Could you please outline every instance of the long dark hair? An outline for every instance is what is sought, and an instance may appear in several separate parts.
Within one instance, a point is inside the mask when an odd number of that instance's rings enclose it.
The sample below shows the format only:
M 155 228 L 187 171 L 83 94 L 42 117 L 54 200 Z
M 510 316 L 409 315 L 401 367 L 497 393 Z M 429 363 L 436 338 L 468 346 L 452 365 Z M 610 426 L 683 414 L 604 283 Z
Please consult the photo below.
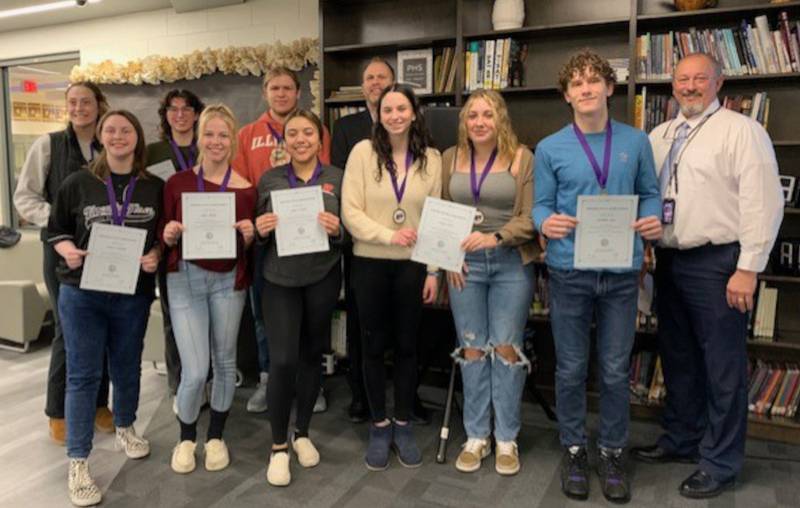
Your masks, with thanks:
M 388 133 L 381 123 L 382 103 L 387 94 L 391 92 L 397 92 L 403 94 L 411 104 L 416 119 L 410 124 L 408 146 L 414 159 L 419 161 L 421 173 L 425 174 L 427 160 L 426 151 L 431 142 L 421 109 L 420 104 L 412 88 L 406 85 L 394 84 L 383 90 L 378 102 L 378 117 L 373 127 L 373 131 L 371 140 L 373 149 L 377 154 L 379 163 L 376 173 L 376 180 L 380 181 L 384 167 L 390 174 L 394 169 L 391 146 Z
M 200 115 L 205 107 L 201 99 L 195 94 L 189 90 L 183 89 L 172 89 L 165 95 L 160 104 L 158 111 L 160 121 L 159 134 L 160 139 L 167 142 L 171 137 L 171 128 L 168 122 L 166 113 L 171 104 L 171 101 L 176 98 L 183 98 L 187 105 L 193 109 L 197 117 L 194 124 L 195 139 L 197 135 L 197 127 Z
M 139 177 L 147 177 L 146 145 L 143 128 L 135 115 L 129 111 L 120 109 L 107 111 L 98 122 L 96 130 L 96 135 L 97 139 L 101 139 L 101 134 L 103 126 L 107 119 L 113 116 L 121 116 L 128 120 L 134 128 L 137 135 L 137 140 L 134 151 L 132 175 Z M 107 159 L 107 153 L 105 149 L 89 164 L 89 171 L 100 179 L 104 179 L 109 175 L 110 171 Z

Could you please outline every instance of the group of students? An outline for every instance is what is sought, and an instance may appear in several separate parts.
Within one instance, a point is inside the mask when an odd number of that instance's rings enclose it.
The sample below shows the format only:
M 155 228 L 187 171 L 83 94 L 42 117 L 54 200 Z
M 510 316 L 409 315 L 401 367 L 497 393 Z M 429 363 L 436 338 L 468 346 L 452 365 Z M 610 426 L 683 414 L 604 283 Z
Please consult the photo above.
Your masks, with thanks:
M 354 370 L 363 369 L 360 387 L 368 405 L 370 425 L 365 461 L 368 470 L 387 469 L 392 451 L 405 468 L 423 464 L 411 422 L 417 384 L 417 335 L 424 303 L 432 303 L 445 283 L 459 341 L 453 355 L 463 375 L 465 442 L 455 464 L 458 471 L 476 472 L 494 447 L 496 472 L 511 476 L 520 470 L 518 444 L 522 392 L 531 363 L 522 352 L 523 334 L 534 289 L 534 262 L 544 252 L 550 280 L 553 332 L 556 348 L 556 394 L 561 444 L 565 447 L 561 487 L 569 497 L 588 497 L 585 387 L 592 322 L 596 320 L 600 391 L 598 471 L 604 495 L 615 502 L 631 499 L 623 452 L 628 444 L 628 374 L 644 241 L 657 241 L 672 224 L 662 224 L 662 195 L 650 141 L 644 132 L 610 119 L 608 105 L 616 79 L 607 61 L 588 50 L 572 56 L 559 73 L 559 87 L 573 111 L 574 122 L 538 143 L 535 156 L 516 138 L 503 96 L 492 90 L 473 91 L 460 111 L 457 144 L 442 154 L 432 147 L 421 106 L 411 87 L 395 84 L 393 68 L 381 58 L 371 60 L 363 73 L 367 111 L 340 120 L 333 132 L 334 165 L 329 165 L 330 136 L 315 114 L 295 107 L 300 85 L 293 71 L 276 67 L 263 80 L 269 112 L 237 133 L 235 115 L 224 105 L 204 106 L 191 91 L 170 91 L 161 105 L 163 140 L 147 148 L 139 121 L 126 110 L 109 110 L 101 91 L 92 83 L 75 83 L 66 91 L 70 125 L 45 158 L 35 144 L 20 180 L 14 202 L 23 217 L 46 227 L 47 244 L 58 254 L 58 310 L 66 347 L 66 430 L 70 499 L 78 507 L 99 503 L 102 497 L 87 468 L 96 411 L 106 362 L 114 390 L 113 416 L 117 443 L 131 459 L 149 455 L 149 443 L 132 428 L 138 402 L 142 344 L 157 274 L 180 361 L 176 401 L 180 435 L 170 465 L 179 474 L 196 468 L 197 424 L 211 364 L 210 422 L 204 448 L 206 470 L 219 471 L 231 462 L 222 434 L 234 394 L 238 328 L 249 286 L 258 286 L 256 303 L 268 340 L 258 348 L 262 369 L 268 362 L 266 396 L 273 439 L 266 480 L 281 487 L 291 483 L 290 446 L 302 467 L 315 467 L 321 456 L 309 436 L 309 425 L 320 386 L 320 367 L 342 281 L 341 260 L 344 256 L 348 305 L 357 308 L 360 338 Z M 639 195 L 633 261 L 627 270 L 575 270 L 573 259 L 578 195 Z M 125 295 L 83 290 L 78 285 L 93 223 L 110 223 L 148 230 L 136 294 Z M 184 192 L 234 192 L 238 251 L 235 259 L 188 261 L 181 257 L 181 197 Z M 426 197 L 438 197 L 477 208 L 473 231 L 461 243 L 466 255 L 462 273 L 446 272 L 410 260 Z M 317 219 L 331 240 L 328 252 L 279 257 L 274 231 L 281 218 L 272 211 L 271 191 L 321 185 L 324 207 Z M 387 411 L 384 352 L 393 348 L 394 410 Z M 701 55 L 685 59 L 699 69 L 689 85 L 717 71 L 712 58 Z M 164 182 L 145 169 L 159 160 L 173 160 L 177 172 Z M 38 215 L 30 214 L 32 196 L 39 196 Z M 294 428 L 289 432 L 292 403 L 297 407 Z M 657 458 L 685 457 L 670 449 Z

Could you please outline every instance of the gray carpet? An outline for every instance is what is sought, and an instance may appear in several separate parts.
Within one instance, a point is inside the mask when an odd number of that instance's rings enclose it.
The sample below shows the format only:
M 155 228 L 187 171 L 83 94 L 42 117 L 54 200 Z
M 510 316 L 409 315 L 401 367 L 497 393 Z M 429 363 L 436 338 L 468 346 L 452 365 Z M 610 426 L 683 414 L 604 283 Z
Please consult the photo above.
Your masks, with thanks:
M 320 451 L 322 462 L 313 469 L 304 469 L 292 458 L 293 481 L 288 488 L 275 488 L 266 483 L 265 468 L 270 440 L 267 416 L 246 414 L 243 406 L 252 389 L 239 389 L 225 434 L 232 458 L 232 465 L 222 472 L 210 473 L 202 468 L 202 451 L 199 445 L 198 469 L 189 475 L 176 475 L 169 467 L 169 459 L 178 434 L 178 427 L 168 397 L 164 397 L 144 432 L 152 446 L 152 456 L 140 461 L 127 461 L 106 490 L 103 507 L 268 507 L 476 506 L 481 507 L 524 506 L 556 507 L 563 506 L 607 506 L 595 474 L 592 480 L 590 499 L 586 502 L 569 501 L 560 493 L 559 470 L 561 455 L 555 424 L 547 421 L 539 407 L 526 402 L 523 412 L 523 426 L 519 442 L 523 470 L 515 477 L 501 477 L 494 472 L 492 456 L 487 458 L 482 469 L 475 474 L 463 474 L 454 469 L 453 464 L 463 438 L 460 422 L 454 418 L 446 465 L 438 465 L 434 460 L 442 411 L 435 411 L 434 425 L 417 428 L 418 441 L 423 450 L 425 462 L 419 469 L 404 469 L 394 458 L 386 472 L 368 472 L 362 463 L 367 438 L 367 426 L 350 424 L 345 417 L 348 387 L 340 377 L 326 380 L 331 406 L 327 412 L 313 417 L 310 436 Z M 633 498 L 629 506 L 710 507 L 800 507 L 800 447 L 751 440 L 748 444 L 748 460 L 736 489 L 710 501 L 691 501 L 678 496 L 677 487 L 693 470 L 692 465 L 649 465 L 631 462 Z M 658 436 L 658 427 L 652 422 L 636 421 L 631 428 L 632 444 L 649 443 Z M 423 392 L 424 399 L 435 402 L 444 400 L 443 390 L 429 389 Z M 205 411 L 200 418 L 199 436 L 204 436 L 208 416 Z

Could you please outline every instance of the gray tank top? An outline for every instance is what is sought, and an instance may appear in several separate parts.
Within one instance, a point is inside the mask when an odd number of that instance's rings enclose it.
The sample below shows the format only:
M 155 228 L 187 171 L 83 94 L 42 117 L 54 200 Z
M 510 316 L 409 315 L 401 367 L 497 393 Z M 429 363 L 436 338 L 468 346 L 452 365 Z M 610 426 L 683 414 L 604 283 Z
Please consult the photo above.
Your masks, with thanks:
M 489 173 L 481 187 L 480 200 L 477 207 L 484 214 L 485 219 L 482 224 L 473 226 L 473 230 L 485 233 L 492 233 L 497 231 L 512 218 L 516 191 L 516 181 L 510 171 Z M 453 201 L 459 203 L 474 206 L 469 173 L 461 172 L 453 172 L 449 184 L 449 191 Z

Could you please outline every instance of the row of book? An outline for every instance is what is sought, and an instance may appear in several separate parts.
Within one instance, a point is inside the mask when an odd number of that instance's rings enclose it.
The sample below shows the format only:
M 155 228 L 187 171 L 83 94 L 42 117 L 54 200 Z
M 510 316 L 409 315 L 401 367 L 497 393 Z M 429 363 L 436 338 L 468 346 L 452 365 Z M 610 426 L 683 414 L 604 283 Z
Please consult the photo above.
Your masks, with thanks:
M 750 412 L 759 415 L 781 416 L 791 418 L 795 418 L 800 400 L 800 371 L 797 364 L 768 363 L 761 360 L 756 360 L 750 364 L 750 373 L 748 395 L 748 408 Z
M 636 402 L 651 405 L 661 405 L 666 396 L 666 392 L 660 358 L 655 352 L 649 351 L 641 351 L 634 354 L 631 360 L 629 375 L 629 383 L 632 400 Z
M 344 105 L 337 107 L 328 107 L 327 111 L 328 115 L 328 123 L 332 135 L 335 124 L 338 119 L 342 117 L 357 113 L 365 110 L 367 108 L 363 105 Z
M 800 72 L 800 20 L 790 21 L 786 11 L 779 14 L 775 30 L 771 29 L 766 15 L 756 16 L 752 25 L 743 19 L 738 26 L 730 28 L 698 29 L 693 27 L 688 30 L 658 34 L 647 33 L 638 37 L 636 42 L 637 72 L 642 79 L 669 79 L 679 59 L 690 53 L 701 52 L 713 55 L 721 64 L 725 75 L 750 75 Z
M 434 57 L 434 70 L 433 93 L 453 93 L 455 89 L 456 64 L 455 47 L 445 47 L 442 51 Z
M 751 331 L 751 335 L 754 340 L 771 342 L 775 340 L 775 329 L 778 294 L 778 288 L 766 287 L 766 282 L 760 281 L 755 310 L 752 314 Z
M 524 86 L 524 72 L 523 63 L 527 57 L 528 45 L 510 38 L 503 39 L 474 41 L 469 42 L 465 54 L 465 88 L 468 93 L 481 88 L 488 89 L 501 89 Z
M 648 95 L 646 85 L 635 98 L 635 106 L 634 125 L 638 128 L 648 132 L 663 122 L 674 119 L 679 114 L 679 106 L 674 97 L 662 94 Z M 767 129 L 768 124 L 770 107 L 770 99 L 766 92 L 758 92 L 752 95 L 724 96 L 721 101 L 722 106 L 750 117 L 760 123 Z

